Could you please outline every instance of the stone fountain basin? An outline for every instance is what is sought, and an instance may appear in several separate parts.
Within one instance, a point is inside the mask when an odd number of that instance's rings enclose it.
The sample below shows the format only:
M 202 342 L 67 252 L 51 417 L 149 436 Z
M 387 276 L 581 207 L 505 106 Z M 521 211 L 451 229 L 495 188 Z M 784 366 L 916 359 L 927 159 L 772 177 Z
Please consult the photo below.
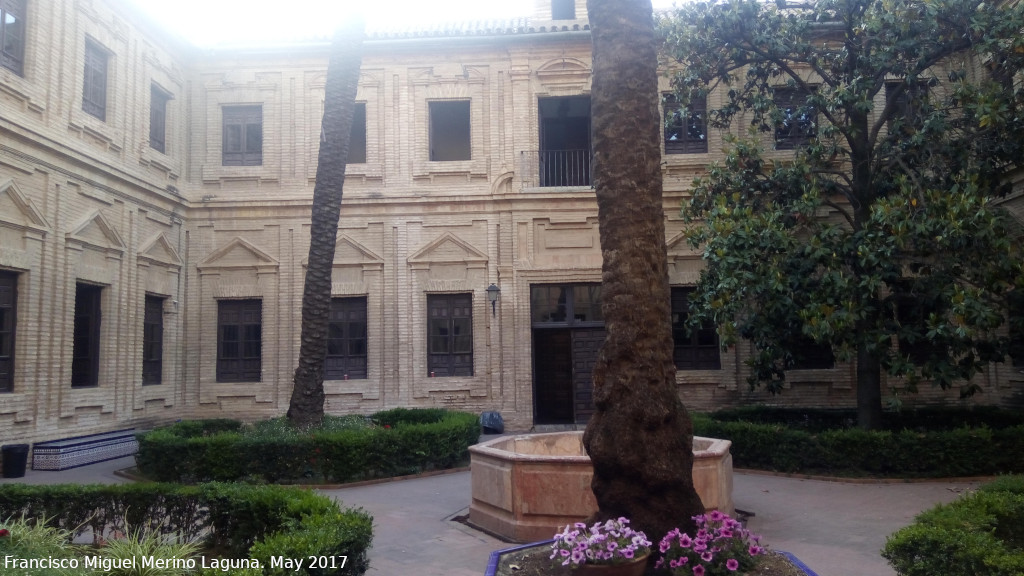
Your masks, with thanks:
M 591 488 L 592 466 L 583 446 L 582 431 L 562 432 L 501 437 L 470 447 L 472 494 L 469 521 L 474 526 L 515 542 L 531 542 L 550 538 L 567 524 L 583 520 L 598 509 Z M 694 437 L 693 444 L 694 457 L 693 472 L 694 485 L 707 511 L 716 509 L 729 514 L 734 512 L 732 497 L 732 460 L 729 440 Z

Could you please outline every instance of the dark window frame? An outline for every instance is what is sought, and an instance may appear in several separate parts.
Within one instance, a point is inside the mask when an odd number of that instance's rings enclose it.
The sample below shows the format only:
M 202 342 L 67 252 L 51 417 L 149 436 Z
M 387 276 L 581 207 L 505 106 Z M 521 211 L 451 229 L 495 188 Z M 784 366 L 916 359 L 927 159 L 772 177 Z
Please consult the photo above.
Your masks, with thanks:
M 575 0 L 551 0 L 552 20 L 576 20 L 576 13 Z
M 0 269 L 0 393 L 9 393 L 14 391 L 14 378 L 16 362 L 17 310 L 17 301 L 18 273 Z
M 721 348 L 716 328 L 710 323 L 705 323 L 695 331 L 687 325 L 689 314 L 689 296 L 696 290 L 691 287 L 671 287 L 671 318 L 673 341 L 673 360 L 677 371 L 704 370 L 721 370 Z
M 699 154 L 708 152 L 707 96 L 691 100 L 690 104 L 687 108 L 688 115 L 685 124 L 682 114 L 682 108 L 673 94 L 669 94 L 664 97 L 664 145 L 666 154 Z
M 174 98 L 170 93 L 154 83 L 151 87 L 150 114 L 149 143 L 150 147 L 158 152 L 166 154 L 166 145 L 167 103 Z
M 24 76 L 24 58 L 26 43 L 26 30 L 27 0 L 0 0 L 0 65 L 12 71 L 20 76 Z M 5 25 L 8 18 L 14 18 L 13 25 Z
M 472 160 L 472 100 L 467 97 L 457 99 L 441 99 L 428 101 L 428 137 L 429 161 L 436 162 L 467 161 Z M 453 139 L 458 138 L 457 146 L 441 146 L 439 140 L 443 132 L 446 139 Z
M 262 166 L 263 154 L 263 105 L 227 105 L 222 107 L 222 166 Z
M 836 360 L 831 345 L 817 342 L 810 338 L 801 334 L 795 338 L 791 344 L 791 350 L 792 363 L 786 370 L 814 370 L 835 369 Z
M 357 102 L 354 109 L 353 120 L 350 132 L 349 147 L 348 151 L 347 164 L 365 164 L 367 161 L 367 128 L 366 103 Z
M 158 385 L 162 383 L 164 330 L 163 312 L 165 297 L 146 294 L 144 301 L 142 357 L 142 385 Z
M 1018 290 L 1016 290 L 1009 295 L 1008 309 L 1009 331 L 1009 351 L 1011 359 L 1011 364 L 1013 367 L 1024 368 L 1024 295 Z
M 329 311 L 324 376 L 324 380 L 348 380 L 368 378 L 368 341 L 367 296 L 332 298 Z
M 82 388 L 99 387 L 99 371 L 101 351 L 100 344 L 102 321 L 102 306 L 103 286 L 79 282 L 76 283 L 73 334 L 71 381 L 71 388 Z
M 900 127 L 904 137 L 908 137 L 912 135 L 923 121 L 924 112 L 929 96 L 928 86 L 923 82 L 908 86 L 897 96 L 891 93 L 906 83 L 900 81 L 890 81 L 885 83 L 885 95 L 888 106 L 889 101 L 893 99 L 893 106 L 886 122 L 887 129 L 891 132 L 896 128 L 897 121 L 901 121 Z
M 243 300 L 218 300 L 217 325 L 217 353 L 216 382 L 221 383 L 262 382 L 262 299 L 245 299 Z
M 105 122 L 107 115 L 109 70 L 111 52 L 94 40 L 87 37 L 85 42 L 82 105 L 83 111 Z
M 473 377 L 473 352 L 475 347 L 473 329 L 473 293 L 427 294 L 427 361 L 428 377 Z M 462 327 L 468 327 L 468 334 L 459 332 Z
M 792 150 L 806 145 L 817 136 L 818 113 L 814 108 L 807 105 L 807 101 L 811 94 L 796 87 L 783 86 L 774 88 L 773 102 L 783 115 L 783 121 L 775 127 L 774 138 L 776 150 Z M 794 120 L 794 116 L 802 109 L 809 109 L 803 114 Z
M 895 295 L 895 320 L 900 324 L 907 322 L 919 325 L 925 322 L 930 314 L 937 311 L 934 301 L 930 304 L 912 293 L 912 287 L 909 282 L 902 282 L 894 288 L 898 291 Z M 943 344 L 930 341 L 924 339 L 913 343 L 903 337 L 897 336 L 897 343 L 899 354 L 908 358 L 915 366 L 920 367 L 926 365 L 932 355 L 947 355 L 948 351 Z
M 530 304 L 531 324 L 533 328 L 587 328 L 604 327 L 604 320 L 601 310 L 601 295 L 602 285 L 598 283 L 572 283 L 570 284 L 535 284 L 530 286 Z M 577 305 L 578 299 L 582 304 L 581 290 L 587 290 L 587 306 L 585 312 L 582 306 Z M 545 313 L 545 309 L 550 311 L 543 317 L 538 316 Z M 548 305 L 542 307 L 543 301 L 547 301 Z M 550 305 L 552 301 L 556 302 L 554 308 Z

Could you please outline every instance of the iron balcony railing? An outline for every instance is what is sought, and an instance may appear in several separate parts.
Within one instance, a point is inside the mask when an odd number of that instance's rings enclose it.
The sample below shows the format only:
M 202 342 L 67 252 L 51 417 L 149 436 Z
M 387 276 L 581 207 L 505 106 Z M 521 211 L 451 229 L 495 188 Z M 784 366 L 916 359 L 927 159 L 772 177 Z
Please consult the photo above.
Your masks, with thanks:
M 521 151 L 520 156 L 520 165 L 517 171 L 522 187 L 550 187 L 591 186 L 592 180 L 591 175 L 592 159 L 590 150 L 584 149 L 575 150 L 547 150 Z

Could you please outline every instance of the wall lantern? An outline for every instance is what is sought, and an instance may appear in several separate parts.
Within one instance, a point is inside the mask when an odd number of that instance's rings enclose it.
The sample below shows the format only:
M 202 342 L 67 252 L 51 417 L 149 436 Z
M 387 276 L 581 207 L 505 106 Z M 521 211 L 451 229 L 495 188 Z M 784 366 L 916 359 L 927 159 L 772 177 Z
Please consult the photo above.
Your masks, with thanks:
M 496 303 L 499 297 L 500 292 L 500 288 L 493 283 L 491 283 L 486 289 L 487 296 L 488 300 L 491 304 L 492 308 L 492 316 L 496 316 Z

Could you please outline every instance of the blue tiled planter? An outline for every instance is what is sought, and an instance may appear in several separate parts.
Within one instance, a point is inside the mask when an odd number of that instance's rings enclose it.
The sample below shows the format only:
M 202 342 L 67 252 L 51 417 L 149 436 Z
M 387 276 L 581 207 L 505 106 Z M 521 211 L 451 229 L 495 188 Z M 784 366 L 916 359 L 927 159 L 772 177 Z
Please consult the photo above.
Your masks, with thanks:
M 502 555 L 533 547 L 546 546 L 551 544 L 554 540 L 547 540 L 545 541 L 535 542 L 509 548 L 493 551 L 490 555 L 487 567 L 484 576 L 495 576 Z M 787 558 L 800 570 L 807 576 L 819 576 L 812 570 L 792 554 L 782 551 L 776 551 Z

